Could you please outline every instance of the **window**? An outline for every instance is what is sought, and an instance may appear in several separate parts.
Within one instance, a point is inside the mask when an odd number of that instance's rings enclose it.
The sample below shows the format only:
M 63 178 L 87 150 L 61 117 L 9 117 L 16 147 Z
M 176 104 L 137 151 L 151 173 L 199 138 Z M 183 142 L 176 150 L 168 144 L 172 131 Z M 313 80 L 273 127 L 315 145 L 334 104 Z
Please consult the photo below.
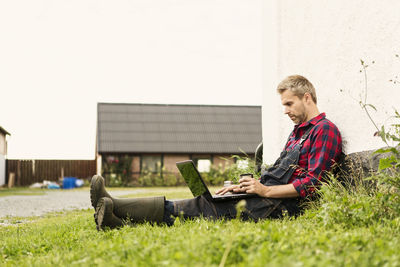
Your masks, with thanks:
M 198 159 L 197 162 L 197 167 L 200 173 L 201 172 L 208 172 L 210 171 L 211 161 L 212 160 L 206 159 Z
M 154 173 L 158 173 L 161 172 L 162 164 L 162 160 L 161 155 L 155 155 L 157 156 L 151 155 L 145 155 L 147 156 L 142 156 L 142 159 L 141 170 L 146 170 Z

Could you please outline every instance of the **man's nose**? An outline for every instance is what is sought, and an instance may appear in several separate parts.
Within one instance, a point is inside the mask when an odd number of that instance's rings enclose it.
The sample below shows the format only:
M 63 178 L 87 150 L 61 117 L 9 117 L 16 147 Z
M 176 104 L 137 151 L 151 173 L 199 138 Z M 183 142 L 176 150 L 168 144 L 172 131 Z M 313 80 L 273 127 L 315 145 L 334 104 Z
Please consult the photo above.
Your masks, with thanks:
M 289 112 L 289 108 L 285 107 L 284 109 L 284 113 L 285 115 L 289 114 L 290 110 Z

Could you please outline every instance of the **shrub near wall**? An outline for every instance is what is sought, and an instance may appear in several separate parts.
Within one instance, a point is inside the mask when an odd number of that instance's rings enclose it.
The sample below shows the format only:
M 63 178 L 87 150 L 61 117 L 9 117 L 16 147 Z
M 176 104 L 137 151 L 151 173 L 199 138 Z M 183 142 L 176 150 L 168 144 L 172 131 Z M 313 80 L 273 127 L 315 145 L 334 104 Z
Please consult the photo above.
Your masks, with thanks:
M 180 174 L 176 173 L 169 172 L 167 171 L 163 168 L 162 174 L 149 172 L 151 171 L 144 170 L 140 176 L 137 182 L 133 184 L 131 182 L 131 185 L 143 186 L 181 186 L 186 185 L 184 180 L 183 179 Z
M 217 165 L 219 166 L 212 165 L 209 171 L 201 173 L 203 179 L 208 185 L 221 186 L 223 185 L 224 181 L 230 180 L 237 184 L 240 174 L 247 173 L 253 173 L 254 177 L 259 177 L 259 173 L 254 173 L 254 169 L 255 163 L 252 159 L 239 157 L 240 156 L 234 156 L 235 158 L 248 162 L 247 166 L 242 167 L 235 163 L 223 166 L 222 164 Z M 185 181 L 179 173 L 167 172 L 164 167 L 162 170 L 162 174 L 154 173 L 144 170 L 138 180 L 137 186 L 186 186 Z
M 104 157 L 102 163 L 103 167 L 102 174 L 105 179 L 108 186 L 127 186 L 131 178 L 131 173 L 132 157 L 127 155 L 121 156 L 110 156 Z
M 121 156 L 108 156 L 103 158 L 103 176 L 106 180 L 107 186 L 143 186 L 147 187 L 154 186 L 186 186 L 186 184 L 180 173 L 174 173 L 164 167 L 161 169 L 161 173 L 155 173 L 147 169 L 143 169 L 138 179 L 133 179 L 131 170 L 132 162 L 132 157 L 127 155 Z M 230 180 L 237 184 L 240 174 L 247 173 L 253 173 L 255 177 L 259 177 L 260 173 L 254 173 L 255 163 L 251 158 L 236 156 L 231 156 L 238 162 L 247 162 L 247 166 L 240 166 L 236 163 L 231 163 L 231 160 L 227 160 L 228 164 L 211 165 L 210 171 L 201 173 L 203 180 L 209 185 L 222 186 L 225 181 Z

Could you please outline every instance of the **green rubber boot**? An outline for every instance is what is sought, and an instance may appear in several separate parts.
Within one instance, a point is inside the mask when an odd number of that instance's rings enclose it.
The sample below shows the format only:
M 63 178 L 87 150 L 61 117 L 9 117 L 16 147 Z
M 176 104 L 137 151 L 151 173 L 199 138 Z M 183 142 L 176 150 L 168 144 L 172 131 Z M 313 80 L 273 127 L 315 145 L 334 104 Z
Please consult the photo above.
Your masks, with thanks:
M 124 220 L 128 220 L 133 223 L 142 223 L 146 222 L 155 223 L 162 223 L 164 214 L 165 197 L 160 197 L 136 198 L 117 198 L 112 199 L 114 206 L 113 213 L 119 218 Z
M 127 220 L 133 223 L 142 223 L 144 222 L 159 223 L 163 222 L 165 197 L 134 198 L 112 198 L 107 192 L 105 188 L 105 181 L 103 177 L 99 175 L 94 175 L 91 180 L 90 191 L 90 197 L 92 206 L 95 208 L 96 212 L 94 216 L 96 224 L 101 227 L 101 225 L 98 221 L 98 215 L 97 209 L 100 199 L 107 198 L 111 201 L 113 206 L 112 213 L 121 220 Z
M 110 198 L 104 197 L 99 199 L 97 203 L 95 215 L 96 221 L 97 226 L 96 226 L 98 231 L 103 230 L 104 230 L 108 227 L 110 229 L 119 228 L 123 226 L 124 226 L 124 224 L 122 220 L 114 215 L 113 210 L 113 202 Z
M 105 181 L 103 177 L 99 175 L 94 175 L 91 180 L 90 189 L 90 195 L 91 203 L 94 209 L 96 209 L 98 201 L 103 197 L 107 197 L 112 199 L 112 198 L 107 192 L 105 188 Z

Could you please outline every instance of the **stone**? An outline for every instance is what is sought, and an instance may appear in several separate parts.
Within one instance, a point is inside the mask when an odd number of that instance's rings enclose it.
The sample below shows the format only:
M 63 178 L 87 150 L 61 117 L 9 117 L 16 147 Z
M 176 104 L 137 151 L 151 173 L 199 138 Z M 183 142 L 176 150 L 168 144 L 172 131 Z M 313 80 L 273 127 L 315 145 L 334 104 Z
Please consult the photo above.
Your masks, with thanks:
M 364 151 L 352 153 L 347 155 L 343 155 L 342 159 L 339 162 L 334 168 L 334 173 L 339 179 L 343 181 L 347 181 L 353 184 L 358 180 L 360 181 L 366 178 L 377 174 L 379 169 L 379 163 L 380 159 L 388 157 L 392 155 L 392 152 L 382 153 L 374 153 L 378 150 L 367 150 L 369 151 Z M 386 173 L 390 174 L 390 170 L 387 170 Z M 397 150 L 399 151 L 400 147 L 398 145 Z

